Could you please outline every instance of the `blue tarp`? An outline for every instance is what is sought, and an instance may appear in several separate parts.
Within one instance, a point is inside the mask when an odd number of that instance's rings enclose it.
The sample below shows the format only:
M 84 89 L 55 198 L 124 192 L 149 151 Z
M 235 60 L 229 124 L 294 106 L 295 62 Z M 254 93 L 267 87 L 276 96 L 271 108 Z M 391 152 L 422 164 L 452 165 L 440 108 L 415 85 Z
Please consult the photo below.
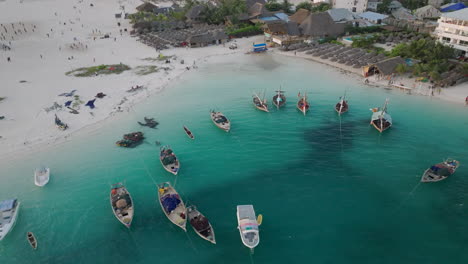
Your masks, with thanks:
M 13 199 L 9 200 L 5 200 L 1 202 L 0 203 L 0 211 L 3 211 L 10 210 L 15 206 L 16 200 L 17 199 Z
M 441 9 L 441 12 L 448 12 L 460 10 L 465 8 L 468 6 L 466 6 L 462 3 L 457 3 L 455 4 L 454 4 L 445 8 Z
M 96 108 L 95 107 L 94 103 L 96 99 L 95 99 L 88 101 L 86 105 L 84 106 L 88 106 L 92 109 Z
M 66 107 L 70 106 L 72 102 L 73 101 L 68 101 L 66 102 L 65 102 L 64 106 L 65 104 L 65 108 Z
M 165 196 L 164 195 L 161 199 L 161 202 L 163 206 L 165 211 L 168 213 L 172 212 L 181 202 L 178 195 L 174 194 L 170 194 Z

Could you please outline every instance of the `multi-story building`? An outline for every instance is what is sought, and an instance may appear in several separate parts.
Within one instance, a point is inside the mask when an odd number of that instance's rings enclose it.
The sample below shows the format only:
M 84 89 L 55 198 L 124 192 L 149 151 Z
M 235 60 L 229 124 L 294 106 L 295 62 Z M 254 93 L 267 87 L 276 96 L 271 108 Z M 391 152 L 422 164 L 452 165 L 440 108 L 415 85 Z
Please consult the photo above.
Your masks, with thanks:
M 459 51 L 461 55 L 467 56 L 468 50 L 468 8 L 467 8 L 456 11 L 447 13 L 442 13 L 438 21 L 438 26 L 434 32 L 436 35 L 439 41 L 450 46 Z
M 365 12 L 367 8 L 368 0 L 331 0 L 331 4 L 333 8 L 344 8 L 349 10 L 354 13 L 360 13 Z

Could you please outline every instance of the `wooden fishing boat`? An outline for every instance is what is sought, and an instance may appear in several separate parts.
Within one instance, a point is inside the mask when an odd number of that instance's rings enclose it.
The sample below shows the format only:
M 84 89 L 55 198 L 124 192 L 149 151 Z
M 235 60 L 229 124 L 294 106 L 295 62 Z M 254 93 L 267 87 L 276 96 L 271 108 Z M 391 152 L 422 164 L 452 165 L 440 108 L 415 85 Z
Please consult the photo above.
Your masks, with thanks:
M 422 174 L 421 182 L 436 182 L 441 181 L 445 179 L 454 174 L 456 170 L 459 166 L 460 165 L 459 161 L 451 159 L 448 159 L 440 163 L 433 165 L 425 171 L 423 175 Z
M 181 228 L 186 232 L 186 224 L 187 220 L 186 213 L 186 208 L 184 203 L 175 189 L 171 185 L 168 181 L 157 185 L 158 189 L 158 199 L 162 209 L 165 214 L 170 221 Z
M 160 149 L 160 154 L 159 158 L 162 165 L 165 170 L 175 175 L 177 175 L 179 171 L 180 167 L 180 163 L 173 151 L 169 146 L 162 146 Z
M 37 169 L 36 168 L 34 175 L 34 181 L 36 186 L 42 187 L 46 185 L 49 181 L 50 177 L 50 169 L 48 168 L 42 167 Z
M 27 232 L 27 239 L 29 243 L 34 250 L 36 250 L 38 245 L 37 241 L 33 233 L 31 232 Z
M 349 107 L 347 100 L 346 101 L 345 96 L 341 97 L 340 96 L 340 101 L 335 105 L 335 109 L 339 115 L 340 115 L 348 111 Z
M 231 131 L 230 130 L 231 124 L 229 120 L 220 112 L 216 112 L 212 110 L 211 109 L 210 115 L 213 122 L 217 127 L 227 132 Z
M 199 212 L 195 206 L 191 206 L 187 207 L 187 213 L 189 221 L 195 232 L 202 238 L 214 244 L 216 244 L 215 236 L 214 231 L 209 221 L 204 215 Z
M 192 132 L 185 126 L 183 126 L 183 128 L 188 137 L 193 140 L 194 138 L 194 136 Z
M 133 219 L 134 213 L 134 208 L 132 199 L 130 194 L 122 183 L 116 183 L 111 186 L 110 197 L 110 201 L 111 207 L 116 218 L 124 225 L 128 228 L 130 228 Z
M 20 206 L 20 202 L 17 201 L 17 199 L 8 199 L 10 200 L 5 200 L 0 202 L 0 241 L 4 239 L 9 232 L 14 228 L 18 215 Z
M 370 124 L 381 133 L 386 130 L 392 126 L 392 120 L 391 116 L 387 113 L 387 106 L 389 101 L 387 98 L 381 111 L 379 108 L 370 109 L 373 113 Z
M 305 115 L 307 114 L 305 113 L 309 110 L 310 106 L 309 102 L 307 100 L 307 96 L 305 93 L 302 97 L 300 93 L 298 95 L 299 99 L 297 103 L 297 109 L 303 113 Z
M 237 210 L 238 228 L 240 233 L 241 239 L 244 245 L 252 249 L 258 245 L 260 241 L 258 224 L 253 206 L 251 205 L 238 205 Z
M 141 132 L 131 132 L 133 133 L 125 134 L 123 137 L 123 139 L 116 142 L 116 145 L 121 147 L 132 148 L 142 143 L 145 138 L 144 139 L 144 134 Z
M 286 102 L 286 98 L 284 94 L 284 91 L 281 91 L 281 88 L 280 88 L 273 97 L 273 103 L 277 108 L 278 109 L 283 106 L 284 106 Z
M 262 99 L 255 93 L 253 97 L 253 103 L 255 107 L 259 110 L 267 112 L 269 112 L 267 104 L 265 99 Z

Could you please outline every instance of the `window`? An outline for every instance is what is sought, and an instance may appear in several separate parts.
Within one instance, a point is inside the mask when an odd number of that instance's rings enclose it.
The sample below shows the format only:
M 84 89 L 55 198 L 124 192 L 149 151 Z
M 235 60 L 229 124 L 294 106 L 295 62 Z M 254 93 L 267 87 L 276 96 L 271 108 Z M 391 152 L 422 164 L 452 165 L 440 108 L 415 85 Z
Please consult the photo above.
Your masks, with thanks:
M 352 10 L 352 12 L 356 12 L 356 7 L 353 7 Z
M 442 40 L 446 42 L 450 42 L 451 40 L 451 38 L 443 37 L 442 36 Z
M 468 41 L 466 41 L 460 40 L 459 45 L 466 46 L 468 46 Z

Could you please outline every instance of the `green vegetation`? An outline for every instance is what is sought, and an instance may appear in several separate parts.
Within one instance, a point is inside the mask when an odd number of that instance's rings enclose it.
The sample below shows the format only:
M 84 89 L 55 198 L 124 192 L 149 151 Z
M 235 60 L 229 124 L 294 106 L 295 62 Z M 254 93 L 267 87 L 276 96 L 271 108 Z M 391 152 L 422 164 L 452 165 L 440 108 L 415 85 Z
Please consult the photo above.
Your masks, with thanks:
M 468 76 L 468 63 L 463 63 L 460 68 L 460 72 L 466 76 Z
M 122 72 L 130 69 L 130 67 L 124 64 L 115 64 L 113 65 L 103 65 L 88 67 L 79 68 L 65 73 L 67 74 L 65 75 L 71 75 L 77 77 L 88 77 L 103 74 L 118 74 L 122 73 Z
M 246 12 L 246 6 L 245 1 L 239 0 L 220 0 L 218 5 L 214 6 L 210 4 L 205 4 L 205 8 L 201 15 L 203 21 L 209 24 L 222 24 L 225 22 L 225 18 L 228 16 L 236 17 L 240 14 Z
M 258 24 L 254 25 L 241 25 L 238 27 L 231 27 L 227 29 L 227 35 L 235 37 L 239 37 L 250 36 L 261 34 L 263 33 L 263 30 L 262 30 L 260 25 Z
M 147 22 L 164 21 L 168 20 L 168 17 L 162 14 L 155 15 L 154 13 L 146 12 L 136 12 L 138 13 L 131 14 L 127 17 L 129 18 L 131 23 L 134 24 L 138 22 Z
M 158 70 L 160 69 L 156 66 L 152 65 L 141 65 L 143 66 L 138 66 L 134 68 L 136 74 L 139 75 L 146 75 L 160 71 Z
M 313 6 L 310 2 L 300 2 L 296 7 L 296 11 L 302 8 L 302 9 L 306 9 L 312 12 L 323 12 L 328 10 L 332 8 L 331 7 L 330 5 L 326 3 L 322 3 L 317 6 Z
M 413 10 L 414 10 L 427 5 L 428 4 L 427 1 L 415 0 L 404 0 L 406 1 L 402 1 L 403 8 L 404 7 L 408 9 Z
M 282 7 L 282 10 L 286 13 L 291 14 L 292 12 L 292 7 L 293 5 L 287 0 L 283 0 L 282 5 L 281 3 Z
M 328 43 L 340 45 L 344 45 L 344 44 L 336 40 L 332 40 Z
M 383 30 L 381 26 L 377 26 L 361 27 L 355 27 L 351 25 L 349 25 L 345 27 L 345 31 L 349 33 L 354 35 L 355 34 L 373 33 L 376 32 L 382 32 Z
M 297 5 L 296 6 L 296 12 L 300 9 L 305 9 L 310 11 L 312 10 L 312 6 L 311 2 L 302 2 Z
M 337 41 L 337 38 L 335 37 L 325 37 L 327 38 L 322 38 L 318 40 L 319 45 L 320 44 L 327 43 L 332 43 L 332 41 Z
M 325 3 L 320 3 L 322 4 L 317 5 L 319 6 L 313 7 L 311 11 L 314 12 L 324 12 L 332 8 L 331 7 L 329 4 Z
M 421 40 L 414 41 L 408 44 L 405 43 L 399 44 L 390 52 L 389 56 L 400 56 L 403 58 L 411 58 L 419 60 L 421 61 L 412 67 L 413 74 L 419 76 L 428 76 L 432 78 L 432 80 L 437 80 L 440 78 L 440 74 L 450 70 L 450 64 L 448 60 L 454 56 L 454 49 L 433 40 L 419 39 Z
M 80 95 L 74 95 L 74 100 L 72 106 L 73 108 L 77 108 L 79 105 L 84 104 L 84 101 L 81 100 L 79 96 Z
M 357 48 L 371 49 L 373 48 L 373 44 L 376 43 L 377 40 L 379 36 L 375 35 L 371 36 L 355 37 L 352 38 L 353 44 L 352 42 L 352 47 Z
M 265 3 L 265 7 L 268 11 L 272 11 L 273 12 L 282 10 L 282 4 L 277 2 L 277 0 L 268 0 L 266 4 Z
M 392 1 L 393 0 L 383 0 L 383 2 L 379 4 L 378 3 L 377 9 L 377 13 L 388 14 L 390 13 L 389 8 L 389 6 Z

